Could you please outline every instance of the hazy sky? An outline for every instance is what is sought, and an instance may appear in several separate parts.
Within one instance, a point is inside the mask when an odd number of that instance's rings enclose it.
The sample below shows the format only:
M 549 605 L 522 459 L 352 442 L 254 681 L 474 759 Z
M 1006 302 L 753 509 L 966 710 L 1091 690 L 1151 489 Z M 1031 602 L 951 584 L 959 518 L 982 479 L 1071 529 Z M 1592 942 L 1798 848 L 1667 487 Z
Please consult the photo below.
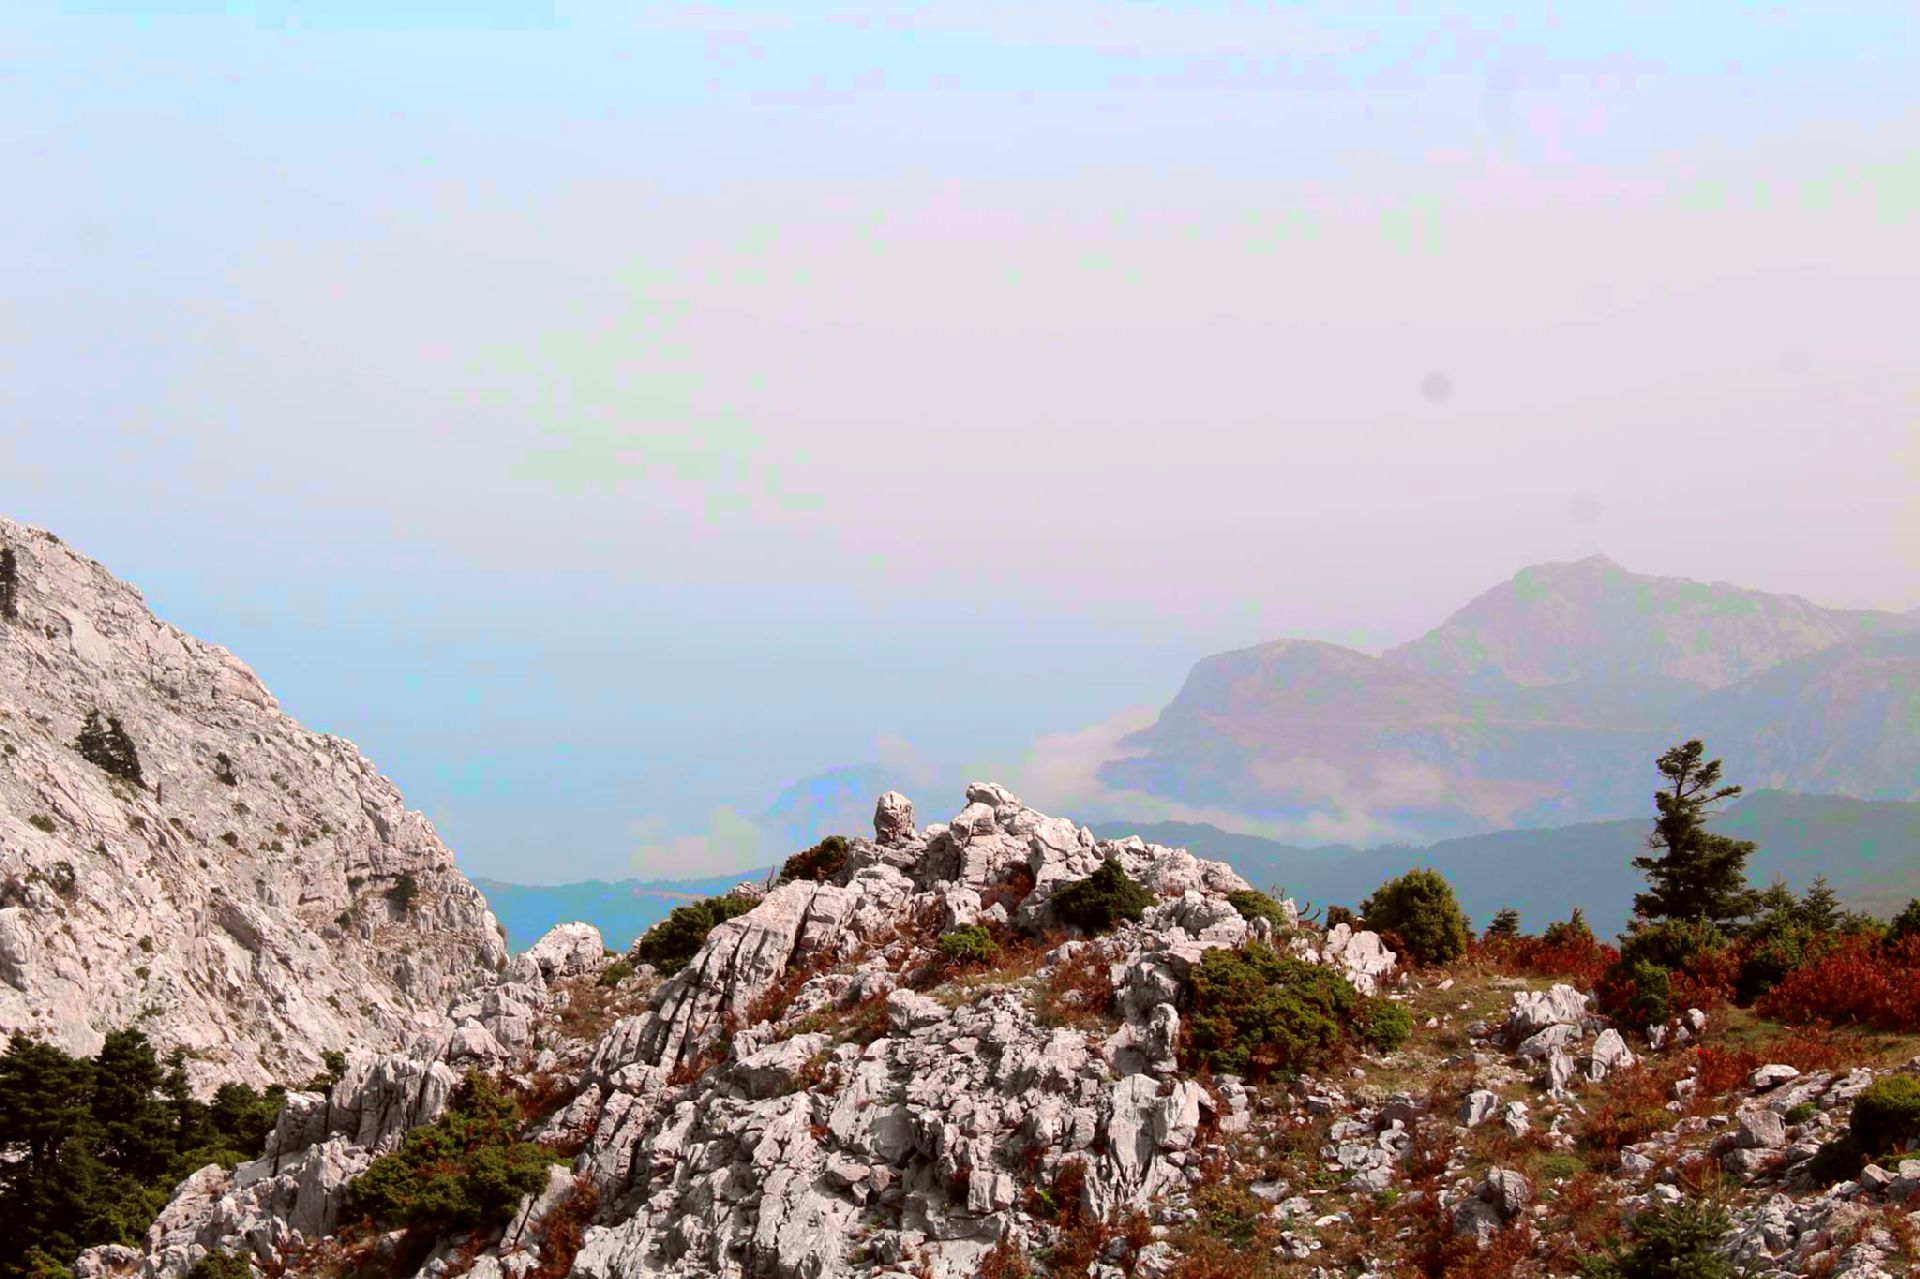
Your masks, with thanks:
M 163 616 L 248 658 L 295 715 L 356 740 L 439 825 L 470 870 L 521 880 L 694 871 L 749 855 L 723 836 L 793 778 L 869 758 L 1035 779 L 1103 737 L 1088 726 L 1164 701 L 1202 654 L 1290 634 L 1377 648 L 1410 637 L 1525 563 L 1604 551 L 1628 567 L 1905 610 L 1920 596 L 1920 18 L 1911 4 L 999 4 L 135 3 L 8 5 L 0 22 L 0 506 L 53 529 L 143 588 Z M 945 816 L 960 796 L 929 793 L 922 815 Z

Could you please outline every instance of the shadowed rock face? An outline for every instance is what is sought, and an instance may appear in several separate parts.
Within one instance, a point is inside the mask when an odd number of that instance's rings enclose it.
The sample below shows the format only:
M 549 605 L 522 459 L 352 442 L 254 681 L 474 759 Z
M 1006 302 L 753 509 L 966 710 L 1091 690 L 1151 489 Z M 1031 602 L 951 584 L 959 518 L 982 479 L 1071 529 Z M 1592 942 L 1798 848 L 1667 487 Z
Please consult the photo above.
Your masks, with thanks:
M 228 1079 L 257 1085 L 313 1075 L 326 1048 L 399 1047 L 442 1022 L 448 1002 L 507 958 L 491 912 L 428 824 L 348 741 L 302 729 L 239 659 L 155 619 L 135 590 L 44 532 L 0 520 L 0 540 L 15 550 L 18 618 L 0 623 L 0 1007 L 0 1035 L 35 1034 L 81 1054 L 95 1051 L 106 1031 L 137 1024 L 164 1049 L 186 1048 L 193 1082 L 202 1090 Z M 117 719 L 138 756 L 140 784 L 108 774 L 73 748 L 90 710 Z

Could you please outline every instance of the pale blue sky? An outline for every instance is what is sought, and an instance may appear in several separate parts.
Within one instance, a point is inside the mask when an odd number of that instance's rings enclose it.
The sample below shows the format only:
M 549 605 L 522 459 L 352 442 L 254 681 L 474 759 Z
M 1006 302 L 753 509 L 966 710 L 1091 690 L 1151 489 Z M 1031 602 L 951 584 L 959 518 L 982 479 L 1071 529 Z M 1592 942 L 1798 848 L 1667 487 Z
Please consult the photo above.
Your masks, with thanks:
M 1920 605 L 1920 364 L 1920 36 L 1910 4 L 1366 5 L 1176 4 L 644 5 L 77 3 L 0 9 L 0 506 L 66 537 L 140 585 L 168 618 L 245 656 L 302 719 L 359 741 L 481 874 L 528 879 L 706 870 L 738 851 L 689 843 L 724 807 L 752 812 L 793 777 L 883 754 L 945 776 L 993 770 L 1057 788 L 1101 734 L 1033 744 L 1166 699 L 1201 654 L 1290 633 L 1376 647 L 1406 638 L 1525 562 L 1605 551 L 1633 569 L 1737 581 L 1861 607 Z

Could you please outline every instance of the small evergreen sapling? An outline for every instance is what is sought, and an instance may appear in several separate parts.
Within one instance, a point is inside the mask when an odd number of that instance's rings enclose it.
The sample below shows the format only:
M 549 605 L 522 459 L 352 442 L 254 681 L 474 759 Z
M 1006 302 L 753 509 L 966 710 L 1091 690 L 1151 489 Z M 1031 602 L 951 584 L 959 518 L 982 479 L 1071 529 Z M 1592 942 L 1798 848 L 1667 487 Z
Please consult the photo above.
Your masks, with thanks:
M 141 767 L 135 745 L 116 715 L 103 715 L 98 709 L 90 710 L 73 744 L 73 748 L 84 758 L 110 775 L 132 782 L 135 786 L 144 786 Z

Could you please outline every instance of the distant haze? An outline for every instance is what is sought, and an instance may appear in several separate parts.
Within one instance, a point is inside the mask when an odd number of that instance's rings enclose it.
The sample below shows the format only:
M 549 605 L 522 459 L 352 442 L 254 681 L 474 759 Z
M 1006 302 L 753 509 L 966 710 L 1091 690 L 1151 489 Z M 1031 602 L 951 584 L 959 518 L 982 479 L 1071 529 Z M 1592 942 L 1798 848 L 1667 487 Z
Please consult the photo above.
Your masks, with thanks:
M 673 6 L 267 2 L 245 7 L 119 0 L 0 20 L 8 74 L 0 77 L 0 512 L 51 528 L 143 589 L 167 619 L 240 653 L 303 721 L 354 739 L 440 827 L 468 870 L 514 881 L 696 876 L 764 862 L 748 821 L 795 779 L 875 760 L 902 776 L 1014 775 L 1044 737 L 1050 759 L 1144 726 L 1200 657 L 1291 635 L 1377 652 L 1413 638 L 1522 565 L 1605 553 L 1629 568 L 1901 612 L 1920 604 L 1920 20 L 1912 6 L 1179 5 Z

